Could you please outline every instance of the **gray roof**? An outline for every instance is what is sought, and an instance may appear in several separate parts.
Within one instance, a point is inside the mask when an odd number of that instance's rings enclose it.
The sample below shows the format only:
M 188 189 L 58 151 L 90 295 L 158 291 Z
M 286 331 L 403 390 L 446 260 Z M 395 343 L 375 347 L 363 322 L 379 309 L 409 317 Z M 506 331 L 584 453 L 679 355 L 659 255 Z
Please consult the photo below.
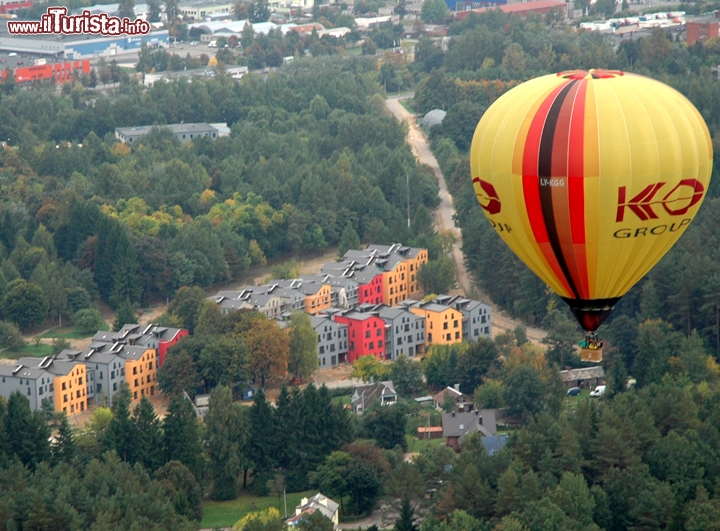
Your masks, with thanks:
M 355 390 L 353 394 L 352 404 L 355 407 L 362 405 L 363 411 L 374 401 L 379 399 L 384 396 L 393 396 L 397 397 L 397 393 L 394 388 L 394 385 L 392 381 L 381 381 L 383 382 L 378 382 L 356 386 Z
M 378 317 L 372 313 L 364 313 L 353 310 L 349 310 L 340 314 L 340 316 L 355 320 L 363 321 L 369 319 L 373 317 Z
M 401 307 L 390 307 L 382 305 L 377 311 L 379 316 L 384 319 L 394 319 L 401 316 L 405 315 L 409 315 L 417 319 L 421 319 L 421 317 Z
M 314 315 L 310 316 L 312 328 L 316 329 L 319 327 L 324 326 L 330 324 L 334 325 L 335 327 L 340 326 L 346 326 L 346 325 L 333 321 L 329 316 L 325 315 Z
M 459 437 L 461 443 L 467 435 L 477 432 L 484 436 L 492 436 L 497 434 L 494 410 L 484 410 L 480 411 L 445 413 L 442 415 L 443 437 Z
M 168 128 L 175 134 L 183 134 L 206 133 L 219 132 L 216 128 L 206 123 L 184 123 L 182 124 L 154 125 L 116 128 L 115 131 L 127 137 L 136 137 L 144 135 L 150 132 L 155 127 L 164 128 Z
M 439 109 L 435 109 L 430 111 L 424 116 L 422 120 L 422 124 L 427 127 L 432 127 L 441 124 L 447 114 L 446 111 Z
M 417 306 L 421 308 L 430 311 L 439 312 L 443 312 L 449 309 L 453 309 L 451 307 L 439 304 L 430 301 Z
M 604 378 L 605 376 L 604 370 L 602 366 L 590 367 L 560 371 L 563 382 L 570 382 L 580 380 L 599 378 Z

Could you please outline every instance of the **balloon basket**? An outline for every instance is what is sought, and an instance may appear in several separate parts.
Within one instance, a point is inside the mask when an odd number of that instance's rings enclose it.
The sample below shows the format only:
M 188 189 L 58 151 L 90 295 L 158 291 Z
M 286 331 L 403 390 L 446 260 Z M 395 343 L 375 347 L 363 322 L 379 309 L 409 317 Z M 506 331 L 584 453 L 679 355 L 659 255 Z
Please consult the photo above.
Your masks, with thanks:
M 585 348 L 581 348 L 581 361 L 591 363 L 597 363 L 601 362 L 603 358 L 602 353 L 602 348 L 595 349 Z

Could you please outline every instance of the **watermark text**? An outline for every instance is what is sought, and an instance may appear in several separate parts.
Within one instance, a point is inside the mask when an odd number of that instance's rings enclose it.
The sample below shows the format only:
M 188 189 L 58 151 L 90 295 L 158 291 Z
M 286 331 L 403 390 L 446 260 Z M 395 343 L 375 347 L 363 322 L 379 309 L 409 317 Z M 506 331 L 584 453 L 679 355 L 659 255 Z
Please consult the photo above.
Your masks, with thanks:
M 106 36 L 135 35 L 140 35 L 149 33 L 151 27 L 149 23 L 141 19 L 131 21 L 128 17 L 122 18 L 110 16 L 105 13 L 99 14 L 93 14 L 85 9 L 81 15 L 67 15 L 67 7 L 49 7 L 46 14 L 42 15 L 40 21 L 8 21 L 7 25 L 9 33 L 15 35 L 31 35 L 54 34 L 74 35 L 79 34 L 94 34 Z

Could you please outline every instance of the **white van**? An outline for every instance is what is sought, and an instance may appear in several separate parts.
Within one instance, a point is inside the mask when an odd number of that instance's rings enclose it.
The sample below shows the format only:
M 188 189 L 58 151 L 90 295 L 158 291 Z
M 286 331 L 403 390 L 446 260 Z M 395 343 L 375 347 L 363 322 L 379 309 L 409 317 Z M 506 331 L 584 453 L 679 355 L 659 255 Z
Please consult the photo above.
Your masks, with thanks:
M 604 395 L 606 386 L 604 385 L 600 385 L 602 386 L 597 386 L 594 391 L 591 392 L 590 396 L 593 397 L 601 397 Z

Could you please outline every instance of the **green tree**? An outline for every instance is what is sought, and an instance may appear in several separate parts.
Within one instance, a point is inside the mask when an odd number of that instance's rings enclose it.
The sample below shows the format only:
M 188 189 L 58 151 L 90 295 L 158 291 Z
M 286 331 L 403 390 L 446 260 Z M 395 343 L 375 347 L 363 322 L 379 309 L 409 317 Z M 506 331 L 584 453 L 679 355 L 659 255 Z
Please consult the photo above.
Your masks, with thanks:
M 64 462 L 68 463 L 72 461 L 76 454 L 76 448 L 74 438 L 73 430 L 70 426 L 67 419 L 67 415 L 63 414 L 60 419 L 58 429 L 58 434 L 52 447 L 52 452 L 54 463 Z
M 414 511 L 409 499 L 405 496 L 402 500 L 399 516 L 395 523 L 393 530 L 396 531 L 418 531 L 418 529 L 415 525 Z
M 183 464 L 198 478 L 202 472 L 202 457 L 203 451 L 197 417 L 192 404 L 184 398 L 172 398 L 169 404 L 167 414 L 163 421 L 163 431 L 164 439 L 163 446 L 165 454 L 164 462 L 177 461 Z
M 8 290 L 2 301 L 2 313 L 5 319 L 14 323 L 22 330 L 43 323 L 47 317 L 48 311 L 48 303 L 40 287 L 33 283 L 29 283 L 21 279 L 11 282 L 8 286 Z
M 354 228 L 352 223 L 348 221 L 342 233 L 338 248 L 338 258 L 342 258 L 348 250 L 360 249 L 361 243 L 360 237 Z
M 135 462 L 136 448 L 135 443 L 137 434 L 131 417 L 130 408 L 132 397 L 130 389 L 127 383 L 122 383 L 119 390 L 113 395 L 112 411 L 113 415 L 108 426 L 103 435 L 103 445 L 106 450 L 114 450 L 123 461 L 131 462 Z
M 346 477 L 349 468 L 353 461 L 352 457 L 347 452 L 341 451 L 335 451 L 327 456 L 323 464 L 318 467 L 317 471 L 310 474 L 310 482 L 313 487 L 317 488 L 322 492 L 339 501 L 341 508 L 341 512 L 344 513 L 344 499 L 348 492 L 349 488 Z
M 91 308 L 84 308 L 86 309 L 81 309 L 74 314 L 73 321 L 76 331 L 84 335 L 90 335 L 102 329 L 107 325 L 102 315 L 97 309 Z
M 193 358 L 183 349 L 178 352 L 169 352 L 166 356 L 164 363 L 157 372 L 157 379 L 160 390 L 165 394 L 171 397 L 178 398 L 182 398 L 184 393 L 187 393 L 190 397 L 194 397 L 196 390 L 201 382 L 201 378 L 195 365 Z
M 296 527 L 299 531 L 333 531 L 334 527 L 333 522 L 319 511 L 316 511 L 311 514 L 301 519 L 298 523 Z
M 609 374 L 605 392 L 605 396 L 608 398 L 612 398 L 626 390 L 628 375 L 623 356 L 619 354 L 613 357 L 612 363 Z
M 363 425 L 369 436 L 374 439 L 380 448 L 393 449 L 398 446 L 406 450 L 407 444 L 405 436 L 405 431 L 407 423 L 407 418 L 403 407 L 397 404 L 382 406 L 378 402 L 374 402 L 363 414 Z
M 164 465 L 155 472 L 155 478 L 163 488 L 167 494 L 167 498 L 171 499 L 177 513 L 192 520 L 200 521 L 203 515 L 202 500 L 202 490 L 196 479 L 190 470 L 184 465 L 178 461 L 170 461 Z
M 288 368 L 289 372 L 301 380 L 305 380 L 311 376 L 317 368 L 318 364 L 317 347 L 317 335 L 312 326 L 311 320 L 309 316 L 303 312 L 293 312 L 290 318 L 289 337 L 290 335 Z
M 441 294 L 449 292 L 455 285 L 455 265 L 453 259 L 449 256 L 445 255 L 435 260 L 428 261 L 419 268 L 418 275 L 418 279 L 425 293 L 430 293 Z
M 17 391 L 11 394 L 7 404 L 7 415 L 6 422 L 10 454 L 14 454 L 22 464 L 33 470 L 41 463 L 49 460 L 51 456 L 50 437 L 50 432 L 43 415 L 40 411 L 31 411 L 28 399 Z
M 422 20 L 426 23 L 435 24 L 439 24 L 443 22 L 448 15 L 448 8 L 446 3 L 442 0 L 424 0 L 422 4 L 421 13 L 420 15 Z
M 0 348 L 11 350 L 18 350 L 24 347 L 26 343 L 17 327 L 12 323 L 5 321 L 0 321 Z
M 373 356 L 362 356 L 353 363 L 353 368 L 350 377 L 352 378 L 359 379 L 365 382 L 369 382 L 372 380 L 378 381 L 388 376 L 389 371 L 389 367 L 381 362 Z
M 127 299 L 122 303 L 120 304 L 117 310 L 113 324 L 113 330 L 118 331 L 127 324 L 137 324 L 138 322 L 136 311 L 129 299 Z
M 538 371 L 534 367 L 526 365 L 521 365 L 512 371 L 509 375 L 506 382 L 506 388 L 504 394 L 504 400 L 508 408 L 508 414 L 513 417 L 526 419 L 531 416 L 543 410 L 545 406 L 545 386 Z
M 519 43 L 511 43 L 506 49 L 502 61 L 502 67 L 512 73 L 518 73 L 524 71 L 526 68 L 526 58 L 525 53 L 522 47 Z
M 200 287 L 184 287 L 179 289 L 173 299 L 168 306 L 168 312 L 177 322 L 179 327 L 186 329 L 192 334 L 198 321 L 200 311 L 202 304 L 205 300 L 205 293 Z
M 208 454 L 214 479 L 211 495 L 212 499 L 219 501 L 236 499 L 238 494 L 238 480 L 242 467 L 242 435 L 241 413 L 233 402 L 231 389 L 221 386 L 213 389 L 210 399 L 210 406 L 204 421 L 207 427 L 207 440 Z
M 255 476 L 267 473 L 273 469 L 278 446 L 278 436 L 277 427 L 274 422 L 275 412 L 267 401 L 263 389 L 258 389 L 254 397 L 254 403 L 250 410 L 249 419 L 249 434 L 248 455 L 254 466 Z
M 424 387 L 422 367 L 420 363 L 410 360 L 403 354 L 391 363 L 388 377 L 393 383 L 395 388 L 399 395 L 405 398 L 411 397 L 420 391 Z
M 223 336 L 210 339 L 201 351 L 197 366 L 199 374 L 204 378 L 206 389 L 211 389 L 218 385 L 232 386 L 248 380 L 248 355 L 245 343 L 241 338 L 230 336 Z M 176 367 L 178 371 L 182 371 L 181 367 Z M 186 372 L 185 376 L 189 378 L 189 373 Z
M 141 463 L 148 471 L 154 471 L 160 467 L 163 463 L 163 456 L 161 450 L 163 443 L 163 437 L 160 421 L 155 413 L 153 406 L 149 399 L 143 396 L 139 404 L 135 407 L 132 418 L 132 422 L 136 436 L 134 453 L 133 457 L 135 461 Z
M 500 380 L 489 378 L 484 381 L 484 383 L 477 387 L 474 393 L 474 398 L 475 404 L 478 409 L 494 409 L 504 407 L 504 397 L 503 399 L 505 388 L 504 383 Z

